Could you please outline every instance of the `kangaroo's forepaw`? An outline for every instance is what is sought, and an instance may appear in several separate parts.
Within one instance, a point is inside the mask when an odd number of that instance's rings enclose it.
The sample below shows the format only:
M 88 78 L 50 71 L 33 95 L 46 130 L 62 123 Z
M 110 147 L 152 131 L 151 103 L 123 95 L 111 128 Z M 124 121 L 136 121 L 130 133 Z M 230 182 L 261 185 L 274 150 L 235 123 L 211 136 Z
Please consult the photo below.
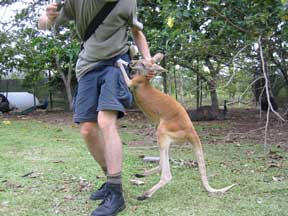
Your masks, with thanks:
M 143 201 L 149 198 L 150 197 L 148 197 L 144 195 L 137 197 L 138 202 L 139 201 Z
M 146 177 L 144 176 L 146 175 L 141 174 L 135 174 L 135 177 L 140 178 Z

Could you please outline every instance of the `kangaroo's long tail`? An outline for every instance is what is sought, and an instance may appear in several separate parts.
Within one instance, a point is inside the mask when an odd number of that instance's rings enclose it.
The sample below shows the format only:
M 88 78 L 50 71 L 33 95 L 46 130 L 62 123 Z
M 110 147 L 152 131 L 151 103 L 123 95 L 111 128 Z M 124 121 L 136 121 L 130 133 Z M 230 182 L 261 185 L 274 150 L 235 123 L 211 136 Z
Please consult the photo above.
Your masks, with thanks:
M 189 141 L 193 146 L 194 151 L 196 156 L 199 168 L 200 175 L 201 177 L 202 183 L 205 189 L 210 193 L 224 193 L 233 187 L 236 184 L 233 184 L 224 188 L 219 189 L 215 189 L 210 186 L 208 181 L 206 168 L 203 151 L 201 142 L 198 136 L 198 135 L 193 133 L 188 139 Z

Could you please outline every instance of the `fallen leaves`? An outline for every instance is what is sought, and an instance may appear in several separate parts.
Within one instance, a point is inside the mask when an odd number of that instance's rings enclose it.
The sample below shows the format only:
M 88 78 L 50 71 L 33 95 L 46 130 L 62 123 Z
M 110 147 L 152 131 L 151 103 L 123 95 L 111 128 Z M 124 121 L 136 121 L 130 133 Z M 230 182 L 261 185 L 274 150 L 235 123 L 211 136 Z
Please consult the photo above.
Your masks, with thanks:
M 286 180 L 287 179 L 283 176 L 273 176 L 272 178 L 274 182 L 282 182 Z
M 143 185 L 146 183 L 144 181 L 137 179 L 131 179 L 130 182 L 131 184 L 139 186 L 137 185 Z
M 170 158 L 169 160 L 172 165 L 179 166 L 184 166 L 190 168 L 197 168 L 198 166 L 198 165 L 197 161 L 188 159 L 187 160 L 181 159 L 174 159 Z M 156 157 L 150 156 L 140 155 L 139 158 L 143 158 L 143 161 L 147 163 L 154 163 L 159 164 L 160 160 L 160 157 Z
M 78 191 L 81 192 L 90 192 L 92 190 L 92 186 L 91 183 L 82 177 L 80 176 L 79 180 L 79 184 Z
M 283 164 L 283 158 L 284 160 L 283 156 L 282 156 L 276 152 L 272 151 L 271 150 L 268 154 L 268 160 L 269 158 L 268 164 L 268 168 L 281 168 Z
M 21 177 L 25 178 L 26 177 L 32 178 L 36 178 L 40 176 L 40 174 L 41 173 L 32 171 L 30 172 L 29 172 L 21 176 Z
M 58 187 L 57 191 L 66 192 L 64 193 L 73 192 L 91 192 L 92 188 L 92 184 L 86 179 L 81 176 L 79 178 L 74 176 L 71 176 L 65 180 L 64 181 L 62 185 Z M 70 199 L 66 197 L 67 201 L 68 200 Z
M 52 161 L 52 163 L 58 164 L 61 163 L 66 163 L 62 160 L 54 160 L 56 161 Z
M 198 163 L 197 161 L 188 159 L 189 160 L 177 159 L 178 160 L 174 159 L 170 159 L 170 163 L 177 166 L 184 166 L 190 168 L 198 168 Z
M 64 196 L 64 200 L 67 201 L 73 200 L 73 196 L 69 195 L 65 195 L 67 196 Z
M 67 184 L 65 184 L 61 186 L 58 190 L 59 191 L 65 192 L 69 192 L 70 191 L 70 187 L 69 186 L 71 185 Z
M 247 156 L 249 156 L 253 155 L 257 152 L 255 150 L 249 150 L 246 152 Z
M 283 158 L 283 156 L 282 156 L 275 151 L 270 150 L 268 154 L 268 157 L 273 160 L 282 160 Z
M 20 188 L 23 188 L 23 185 L 20 184 L 15 182 L 9 181 L 8 180 L 5 182 L 5 186 L 8 188 L 13 190 L 14 191 L 15 191 Z
M 11 124 L 11 121 L 7 120 L 3 120 L 2 123 L 2 124 L 6 125 L 6 126 Z

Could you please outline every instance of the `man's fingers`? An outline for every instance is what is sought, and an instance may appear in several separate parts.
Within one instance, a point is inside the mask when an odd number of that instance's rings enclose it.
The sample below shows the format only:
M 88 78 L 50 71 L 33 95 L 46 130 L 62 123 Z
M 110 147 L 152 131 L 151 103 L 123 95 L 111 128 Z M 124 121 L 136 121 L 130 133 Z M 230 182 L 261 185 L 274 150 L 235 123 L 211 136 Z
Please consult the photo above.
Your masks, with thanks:
M 51 12 L 47 14 L 48 17 L 52 16 L 50 17 L 55 17 L 59 15 L 59 12 Z
M 155 76 L 156 74 L 156 72 L 152 71 L 151 71 L 147 73 L 151 76 Z
M 59 17 L 59 12 L 57 10 L 57 4 L 55 3 L 51 3 L 53 4 L 48 5 L 46 9 L 46 13 L 47 17 L 51 20 L 55 19 L 58 15 Z
M 57 4 L 55 3 L 51 3 L 53 4 L 48 5 L 46 9 L 46 12 L 52 11 L 56 11 L 57 9 Z
M 156 73 L 152 71 L 148 72 L 146 75 L 146 79 L 150 80 L 151 79 L 156 75 Z

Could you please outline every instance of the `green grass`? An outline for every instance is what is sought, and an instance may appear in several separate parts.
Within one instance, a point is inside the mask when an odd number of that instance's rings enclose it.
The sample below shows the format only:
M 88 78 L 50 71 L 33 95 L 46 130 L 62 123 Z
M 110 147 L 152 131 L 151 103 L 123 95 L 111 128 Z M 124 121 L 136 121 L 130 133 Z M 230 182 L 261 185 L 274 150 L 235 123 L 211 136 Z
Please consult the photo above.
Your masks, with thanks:
M 226 186 L 232 183 L 238 183 L 230 192 L 220 196 L 209 195 L 203 190 L 197 169 L 172 165 L 172 172 L 173 178 L 172 182 L 160 190 L 149 200 L 138 202 L 135 198 L 159 180 L 159 175 L 144 178 L 145 186 L 133 186 L 129 182 L 133 174 L 153 165 L 143 163 L 138 155 L 159 156 L 156 150 L 130 149 L 124 146 L 125 156 L 123 175 L 125 197 L 127 202 L 127 208 L 119 215 L 133 215 L 194 216 L 252 216 L 276 216 L 287 215 L 288 203 L 288 165 L 287 161 L 288 153 L 274 148 L 276 159 L 264 157 L 263 146 L 246 143 L 239 145 L 230 144 L 220 145 L 204 145 L 208 174 L 212 186 L 216 188 Z M 5 125 L 0 122 L 0 215 L 11 216 L 38 216 L 67 215 L 71 216 L 88 215 L 99 204 L 88 200 L 91 189 L 95 189 L 101 185 L 105 178 L 96 179 L 96 176 L 103 175 L 87 151 L 77 129 L 70 126 L 53 126 L 33 121 L 12 121 L 10 125 Z M 177 148 L 176 146 L 171 148 L 171 157 L 175 159 L 194 159 L 193 152 L 185 148 Z M 121 134 L 124 140 L 135 139 L 133 135 Z M 270 162 L 281 163 L 281 167 L 269 167 Z M 272 177 L 284 177 L 281 181 L 274 181 Z M 30 172 L 34 172 L 31 176 L 21 177 Z M 93 185 L 85 187 L 85 183 Z M 86 179 L 83 184 L 80 179 Z

